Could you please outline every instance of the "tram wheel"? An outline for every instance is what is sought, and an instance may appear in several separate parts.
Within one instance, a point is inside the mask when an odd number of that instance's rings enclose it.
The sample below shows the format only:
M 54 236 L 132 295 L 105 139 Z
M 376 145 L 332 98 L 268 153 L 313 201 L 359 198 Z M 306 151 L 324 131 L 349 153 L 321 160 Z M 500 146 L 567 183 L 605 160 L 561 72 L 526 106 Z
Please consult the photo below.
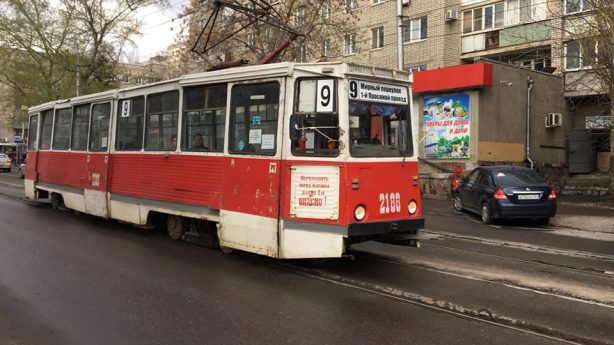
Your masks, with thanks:
M 220 245 L 219 246 L 221 251 L 226 254 L 230 254 L 234 252 L 234 249 L 232 248 Z
M 59 209 L 64 206 L 62 195 L 57 193 L 51 193 L 50 199 L 51 205 L 53 209 Z
M 186 223 L 183 217 L 172 215 L 167 216 L 167 231 L 171 239 L 176 240 L 181 239 L 186 229 Z

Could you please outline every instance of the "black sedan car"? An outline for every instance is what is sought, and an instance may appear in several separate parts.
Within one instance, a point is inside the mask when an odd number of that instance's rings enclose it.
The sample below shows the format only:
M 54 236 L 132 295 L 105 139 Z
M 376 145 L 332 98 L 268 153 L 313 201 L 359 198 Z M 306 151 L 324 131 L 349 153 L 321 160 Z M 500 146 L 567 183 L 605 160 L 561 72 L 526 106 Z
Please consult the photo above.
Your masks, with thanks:
M 453 202 L 454 208 L 458 211 L 466 210 L 480 215 L 483 223 L 489 224 L 495 219 L 514 219 L 521 218 L 536 219 L 545 226 L 556 213 L 556 192 L 543 181 L 539 175 L 529 168 L 512 166 L 490 166 L 476 168 L 465 179 L 457 179 L 453 184 L 454 197 Z

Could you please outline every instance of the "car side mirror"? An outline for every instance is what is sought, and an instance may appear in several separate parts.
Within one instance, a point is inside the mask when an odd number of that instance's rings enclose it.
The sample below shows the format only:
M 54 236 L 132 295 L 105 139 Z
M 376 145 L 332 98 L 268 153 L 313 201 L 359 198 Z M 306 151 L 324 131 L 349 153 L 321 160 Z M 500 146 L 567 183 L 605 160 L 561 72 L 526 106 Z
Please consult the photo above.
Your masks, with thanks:
M 289 131 L 290 137 L 291 140 L 296 141 L 300 139 L 301 137 L 302 132 L 300 124 L 300 120 L 299 115 L 293 113 L 290 117 L 290 127 Z

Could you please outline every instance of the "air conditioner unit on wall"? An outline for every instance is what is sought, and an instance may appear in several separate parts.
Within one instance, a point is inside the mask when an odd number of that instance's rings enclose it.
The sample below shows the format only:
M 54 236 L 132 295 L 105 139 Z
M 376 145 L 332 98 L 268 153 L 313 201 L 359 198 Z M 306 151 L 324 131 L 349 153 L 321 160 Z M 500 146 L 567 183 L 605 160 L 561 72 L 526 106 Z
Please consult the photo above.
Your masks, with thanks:
M 404 6 L 408 6 L 410 2 L 410 0 L 402 0 L 402 5 Z
M 562 123 L 562 114 L 558 113 L 548 113 L 546 117 L 545 118 L 545 128 L 561 127 Z
M 445 20 L 446 22 L 450 22 L 454 21 L 458 19 L 458 11 L 450 9 L 446 11 Z

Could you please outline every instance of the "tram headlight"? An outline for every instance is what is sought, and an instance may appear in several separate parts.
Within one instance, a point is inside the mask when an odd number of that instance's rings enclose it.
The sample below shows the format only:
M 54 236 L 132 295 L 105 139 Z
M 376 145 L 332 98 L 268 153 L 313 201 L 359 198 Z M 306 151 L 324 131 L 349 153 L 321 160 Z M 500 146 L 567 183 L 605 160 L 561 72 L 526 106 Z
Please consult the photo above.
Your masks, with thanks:
M 364 205 L 357 205 L 354 211 L 354 215 L 355 219 L 359 221 L 363 220 L 366 215 L 366 209 Z
M 418 206 L 415 200 L 411 200 L 408 204 L 408 211 L 410 215 L 412 215 L 416 213 L 418 209 Z

